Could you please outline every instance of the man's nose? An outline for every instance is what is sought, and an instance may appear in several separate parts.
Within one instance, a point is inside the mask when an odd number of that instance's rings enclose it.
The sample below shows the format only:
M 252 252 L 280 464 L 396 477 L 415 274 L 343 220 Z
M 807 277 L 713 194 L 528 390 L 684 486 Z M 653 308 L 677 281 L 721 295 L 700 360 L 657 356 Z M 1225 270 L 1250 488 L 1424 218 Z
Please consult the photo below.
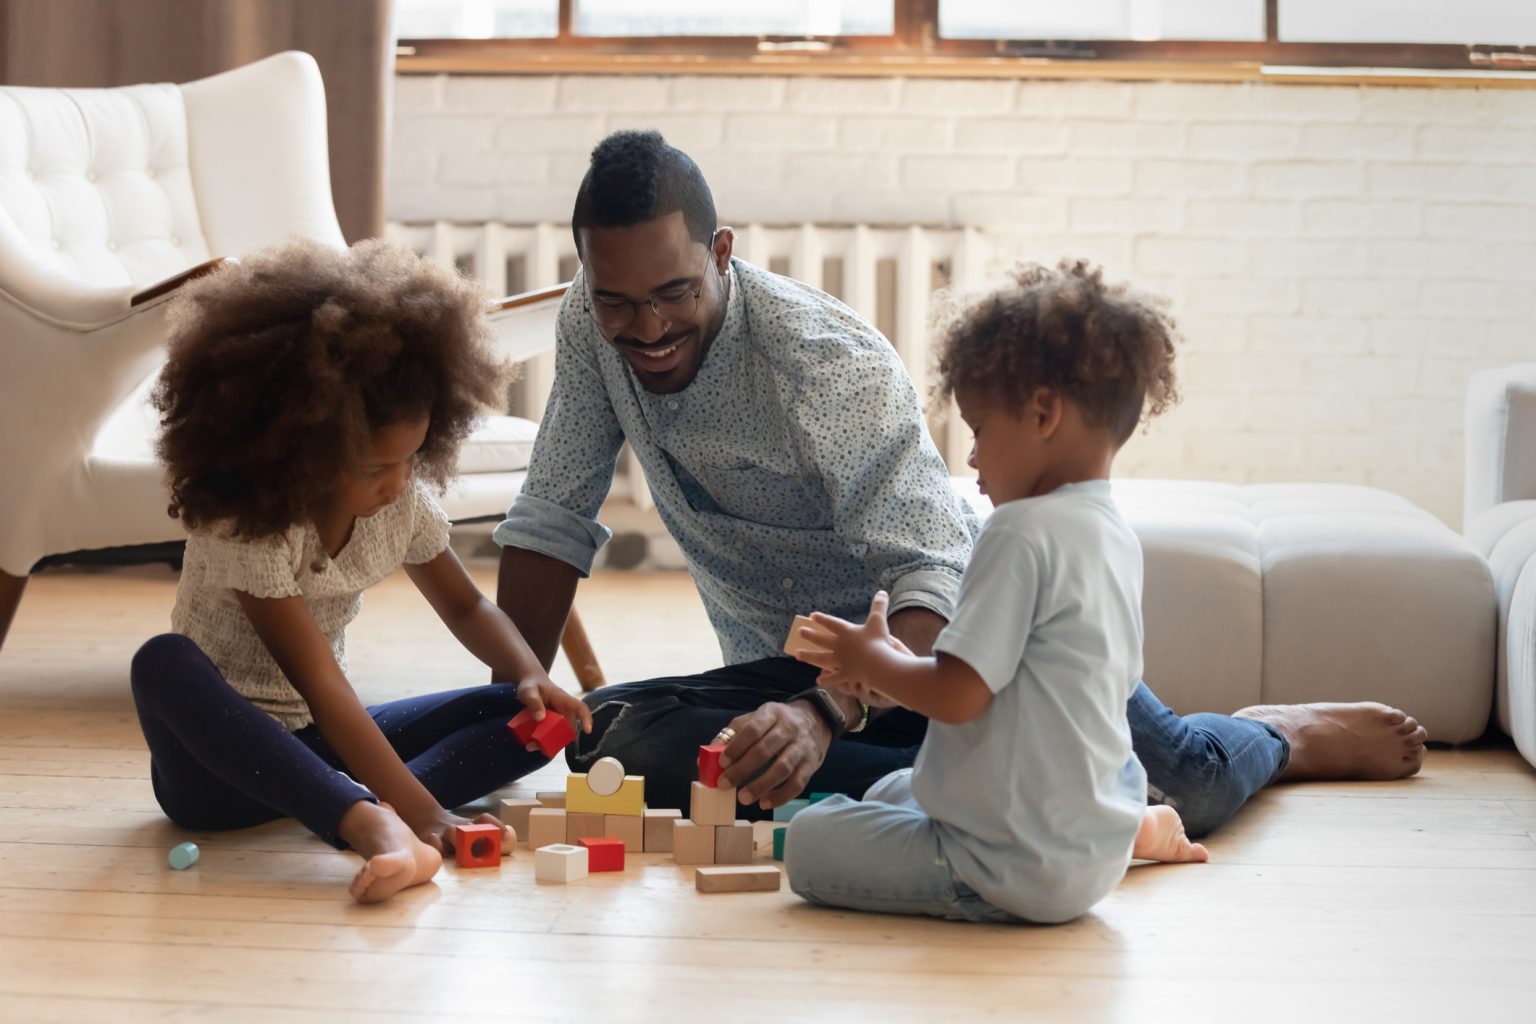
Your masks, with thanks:
M 670 323 L 656 314 L 649 304 L 641 304 L 630 327 L 630 333 L 637 340 L 644 344 L 651 344 L 664 338 Z

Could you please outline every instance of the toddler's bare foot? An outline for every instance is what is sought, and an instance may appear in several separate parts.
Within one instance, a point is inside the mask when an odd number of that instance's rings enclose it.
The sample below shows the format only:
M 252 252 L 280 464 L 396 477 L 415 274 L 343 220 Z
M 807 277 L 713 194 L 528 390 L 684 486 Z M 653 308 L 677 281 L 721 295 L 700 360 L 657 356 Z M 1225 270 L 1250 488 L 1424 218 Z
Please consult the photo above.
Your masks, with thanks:
M 1425 754 L 1426 730 L 1403 711 L 1376 702 L 1254 706 L 1238 711 L 1233 715 L 1263 721 L 1279 729 L 1291 744 L 1291 758 L 1282 778 L 1286 780 L 1325 779 L 1395 780 L 1418 773 Z
M 1179 815 L 1172 807 L 1157 805 L 1147 808 L 1133 846 L 1131 858 L 1170 863 L 1203 863 L 1208 861 L 1208 851 L 1202 844 L 1189 842 Z
M 384 901 L 402 889 L 428 882 L 441 867 L 442 857 L 439 852 L 421 841 L 393 810 L 367 801 L 358 801 L 344 815 L 339 828 L 340 835 L 366 861 L 349 886 L 350 894 L 361 903 Z

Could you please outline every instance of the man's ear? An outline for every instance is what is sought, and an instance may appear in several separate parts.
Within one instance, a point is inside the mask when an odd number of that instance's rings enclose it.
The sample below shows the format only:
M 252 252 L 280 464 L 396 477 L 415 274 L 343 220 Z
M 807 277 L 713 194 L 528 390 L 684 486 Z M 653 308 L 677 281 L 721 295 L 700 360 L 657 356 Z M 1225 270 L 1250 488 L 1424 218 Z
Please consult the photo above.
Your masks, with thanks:
M 728 272 L 734 245 L 734 230 L 728 226 L 723 226 L 717 229 L 712 242 L 712 251 L 717 272 L 723 276 Z
M 1040 387 L 1032 395 L 1030 405 L 1030 414 L 1033 421 L 1038 427 L 1042 440 L 1050 440 L 1061 425 L 1064 412 L 1064 401 L 1060 393 L 1050 388 Z

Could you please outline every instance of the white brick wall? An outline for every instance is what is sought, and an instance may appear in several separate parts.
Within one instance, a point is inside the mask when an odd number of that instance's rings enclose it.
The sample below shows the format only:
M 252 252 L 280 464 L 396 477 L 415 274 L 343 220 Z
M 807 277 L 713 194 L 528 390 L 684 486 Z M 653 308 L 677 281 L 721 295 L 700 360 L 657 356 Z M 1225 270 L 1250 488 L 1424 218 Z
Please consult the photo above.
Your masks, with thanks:
M 1188 340 L 1181 360 L 1186 403 L 1128 446 L 1117 467 L 1124 474 L 1250 481 L 1315 480 L 1369 483 L 1397 490 L 1456 525 L 1461 502 L 1461 392 L 1475 369 L 1536 357 L 1536 90 L 1032 81 L 673 77 L 401 77 L 397 85 L 388 215 L 393 219 L 565 221 L 589 149 L 609 129 L 655 125 L 700 161 L 725 221 L 914 223 L 980 226 L 1005 260 L 1083 254 L 1171 298 Z

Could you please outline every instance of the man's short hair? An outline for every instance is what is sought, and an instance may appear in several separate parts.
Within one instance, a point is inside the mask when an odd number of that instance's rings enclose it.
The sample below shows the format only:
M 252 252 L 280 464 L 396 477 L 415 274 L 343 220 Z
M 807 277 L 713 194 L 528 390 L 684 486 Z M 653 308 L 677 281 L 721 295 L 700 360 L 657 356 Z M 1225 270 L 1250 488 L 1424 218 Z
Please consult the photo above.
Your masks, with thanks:
M 688 155 L 666 143 L 659 131 L 623 130 L 608 135 L 592 151 L 590 163 L 576 196 L 571 225 L 579 254 L 582 228 L 629 227 L 682 210 L 691 239 L 708 246 L 716 230 L 716 213 L 710 189 L 697 165 Z

